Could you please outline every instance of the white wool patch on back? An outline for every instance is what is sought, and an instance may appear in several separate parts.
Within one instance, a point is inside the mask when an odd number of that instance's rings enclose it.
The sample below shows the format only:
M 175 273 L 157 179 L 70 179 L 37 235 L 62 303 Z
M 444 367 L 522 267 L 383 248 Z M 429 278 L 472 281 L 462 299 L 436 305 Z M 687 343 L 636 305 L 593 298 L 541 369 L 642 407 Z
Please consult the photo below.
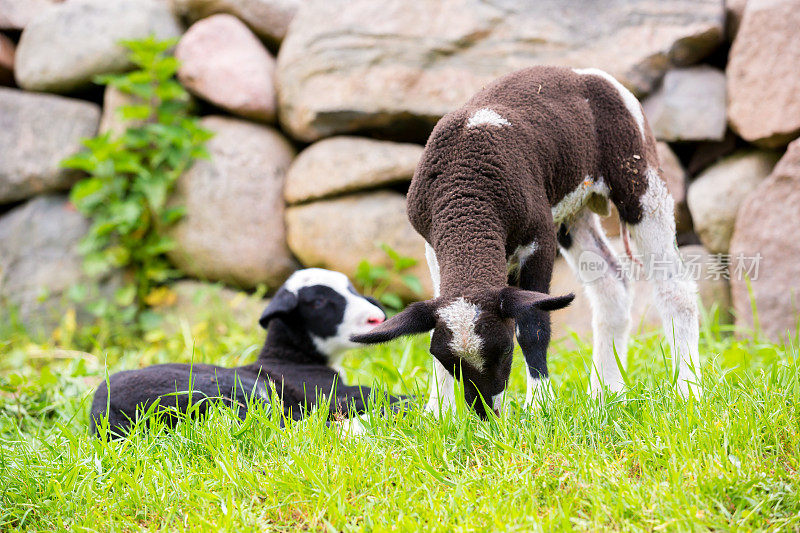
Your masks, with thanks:
M 582 75 L 595 75 L 603 78 L 613 85 L 619 93 L 626 107 L 635 120 L 639 128 L 642 139 L 645 140 L 644 121 L 644 115 L 640 104 L 636 97 L 617 80 L 605 71 L 595 68 L 587 68 L 583 69 L 571 69 L 576 73 Z
M 511 123 L 495 111 L 489 108 L 481 108 L 474 113 L 468 120 L 466 126 L 469 128 L 475 127 L 481 125 L 487 125 L 500 127 L 502 126 L 511 125 Z
M 478 369 L 483 369 L 484 363 L 481 357 L 480 352 L 483 342 L 475 330 L 475 324 L 481 309 L 475 304 L 467 302 L 462 296 L 450 304 L 438 310 L 438 314 L 453 335 L 450 344 L 451 349 L 461 357 Z
M 592 194 L 597 194 L 607 198 L 610 192 L 602 177 L 595 179 L 587 175 L 577 188 L 568 194 L 555 206 L 551 208 L 552 216 L 555 223 L 558 224 L 576 215 L 586 204 Z

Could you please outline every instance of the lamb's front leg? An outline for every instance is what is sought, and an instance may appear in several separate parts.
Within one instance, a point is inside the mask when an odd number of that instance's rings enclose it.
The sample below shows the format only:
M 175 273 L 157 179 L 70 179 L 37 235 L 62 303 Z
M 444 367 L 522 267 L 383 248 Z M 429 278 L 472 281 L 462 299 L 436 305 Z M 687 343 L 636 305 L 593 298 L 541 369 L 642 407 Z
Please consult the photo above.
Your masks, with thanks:
M 438 415 L 442 412 L 446 412 L 454 408 L 455 402 L 455 383 L 454 378 L 436 358 L 431 356 L 433 367 L 433 373 L 426 410 Z M 438 261 L 434 250 L 431 245 L 426 242 L 426 258 L 431 276 L 435 297 L 440 297 L 440 273 Z
M 517 320 L 515 331 L 517 339 L 525 358 L 527 369 L 527 386 L 525 406 L 540 407 L 552 397 L 547 364 L 547 354 L 551 333 L 550 315 L 544 311 L 532 309 L 525 318 Z M 541 233 L 541 239 L 521 248 L 517 253 L 519 264 L 519 287 L 526 290 L 548 293 L 551 279 L 556 246 L 555 240 L 549 228 Z

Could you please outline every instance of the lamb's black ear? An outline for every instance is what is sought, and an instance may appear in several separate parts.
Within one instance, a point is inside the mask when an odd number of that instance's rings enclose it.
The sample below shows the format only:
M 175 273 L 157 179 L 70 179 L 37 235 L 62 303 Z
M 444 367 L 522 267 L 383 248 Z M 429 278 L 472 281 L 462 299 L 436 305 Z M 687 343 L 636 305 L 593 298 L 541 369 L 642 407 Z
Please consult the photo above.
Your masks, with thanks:
M 532 309 L 538 309 L 544 311 L 552 311 L 566 307 L 573 301 L 574 297 L 573 293 L 561 296 L 551 296 L 547 294 L 534 291 L 523 290 L 515 287 L 507 287 L 500 292 L 500 304 L 501 314 L 507 318 L 518 318 L 524 315 Z
M 426 332 L 434 328 L 436 322 L 435 315 L 436 305 L 434 300 L 411 303 L 406 309 L 374 328 L 367 333 L 351 336 L 351 341 L 367 344 L 372 344 L 386 342 L 401 336 Z
M 285 288 L 281 288 L 274 296 L 260 317 L 259 324 L 265 329 L 267 329 L 270 321 L 277 316 L 283 314 L 288 314 L 296 308 L 298 301 L 297 296 Z

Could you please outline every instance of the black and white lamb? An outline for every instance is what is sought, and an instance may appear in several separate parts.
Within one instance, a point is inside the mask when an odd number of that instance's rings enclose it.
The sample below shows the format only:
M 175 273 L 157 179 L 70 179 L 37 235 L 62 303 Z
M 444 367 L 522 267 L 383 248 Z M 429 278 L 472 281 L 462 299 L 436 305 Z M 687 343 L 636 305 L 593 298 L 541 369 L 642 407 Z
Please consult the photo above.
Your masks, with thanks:
M 273 388 L 280 397 L 286 417 L 297 420 L 316 407 L 319 394 L 330 397 L 330 417 L 365 411 L 365 403 L 370 394 L 369 387 L 346 386 L 335 368 L 340 357 L 348 350 L 359 346 L 349 339 L 352 335 L 365 333 L 385 320 L 385 314 L 376 301 L 357 292 L 344 274 L 313 268 L 295 272 L 277 292 L 261 316 L 260 325 L 268 330 L 266 341 L 256 362 L 235 369 L 203 364 L 164 364 L 116 373 L 98 386 L 91 408 L 92 433 L 97 433 L 99 424 L 107 416 L 110 432 L 116 436 L 124 435 L 138 415 L 158 400 L 160 407 L 170 407 L 185 412 L 191 402 L 198 405 L 199 413 L 204 414 L 211 400 L 237 407 L 240 418 L 246 417 L 248 400 L 269 401 Z M 170 424 L 175 423 L 175 416 L 166 418 Z M 401 398 L 391 398 L 391 402 L 400 402 Z
M 625 365 L 632 293 L 596 215 L 608 213 L 608 199 L 619 212 L 626 244 L 629 230 L 642 257 L 644 270 L 650 277 L 678 373 L 678 387 L 682 394 L 699 393 L 698 314 L 695 283 L 685 277 L 675 241 L 674 203 L 661 178 L 655 140 L 636 98 L 610 75 L 600 70 L 539 66 L 512 73 L 484 88 L 461 108 L 443 117 L 431 134 L 409 190 L 407 211 L 411 224 L 427 240 L 427 256 L 436 296 L 433 300 L 416 303 L 368 333 L 353 337 L 359 342 L 372 343 L 433 329 L 430 347 L 436 373 L 427 408 L 436 411 L 453 403 L 453 376 L 463 378 L 466 398 L 471 403 L 480 395 L 497 410 L 509 376 L 515 330 L 528 367 L 527 405 L 538 402 L 549 389 L 546 353 L 550 337 L 549 311 L 569 305 L 573 295 L 554 297 L 547 296 L 557 247 L 577 273 L 584 253 L 604 263 L 600 277 L 584 284 L 593 310 L 593 368 L 589 384 L 591 394 L 600 395 L 604 387 L 616 392 L 625 388 L 614 350 Z M 485 415 L 481 402 L 475 402 L 476 411 Z

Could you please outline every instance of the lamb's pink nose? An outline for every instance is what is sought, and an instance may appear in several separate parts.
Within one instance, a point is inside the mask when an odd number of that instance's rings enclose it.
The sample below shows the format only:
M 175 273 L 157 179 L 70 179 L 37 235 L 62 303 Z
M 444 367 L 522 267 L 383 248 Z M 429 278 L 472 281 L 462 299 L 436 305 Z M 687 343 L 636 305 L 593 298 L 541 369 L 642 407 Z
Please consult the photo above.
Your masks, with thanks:
M 367 323 L 371 325 L 377 325 L 381 323 L 385 320 L 383 317 L 370 317 L 372 318 L 368 318 Z

